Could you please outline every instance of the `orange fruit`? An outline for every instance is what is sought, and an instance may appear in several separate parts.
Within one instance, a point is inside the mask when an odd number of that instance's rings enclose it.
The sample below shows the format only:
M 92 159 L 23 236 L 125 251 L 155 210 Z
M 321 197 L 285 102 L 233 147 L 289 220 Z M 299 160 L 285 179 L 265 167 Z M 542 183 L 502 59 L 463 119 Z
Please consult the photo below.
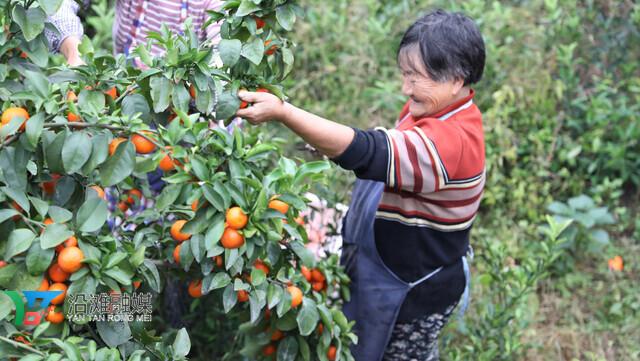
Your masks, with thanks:
M 29 56 L 28 55 L 26 52 L 22 51 L 21 50 L 20 56 L 19 54 L 20 58 L 25 59 Z
M 196 199 L 192 202 L 191 207 L 192 211 L 197 211 L 199 204 L 199 199 Z
M 316 331 L 320 336 L 323 333 L 324 327 L 322 323 L 321 323 L 317 326 Z
M 191 84 L 189 88 L 189 92 L 192 99 L 195 99 L 196 97 L 196 90 L 194 84 Z
M 166 155 L 161 159 L 161 160 L 159 164 L 159 168 L 165 172 L 168 172 L 174 170 L 176 166 L 181 166 L 182 164 L 179 160 L 175 159 L 176 158 L 172 159 L 172 148 L 168 146 L 166 147 L 167 151 L 163 153 Z
M 311 277 L 312 281 L 317 282 L 324 282 L 326 279 L 322 272 L 317 269 L 313 269 L 311 272 Z
M 276 329 L 272 334 L 270 339 L 273 341 L 278 341 L 284 338 L 284 333 L 281 331 Z
M 146 137 L 136 133 L 131 138 L 131 140 L 134 144 L 137 153 L 142 154 L 148 154 L 152 152 L 156 149 L 156 145 L 151 141 L 147 137 L 152 139 L 153 132 L 149 131 L 140 131 L 140 133 L 144 134 Z
M 179 264 L 180 264 L 180 245 L 177 245 L 174 249 L 173 253 L 173 257 L 176 263 Z
M 53 324 L 59 324 L 63 322 L 65 318 L 64 319 L 64 314 L 61 312 L 56 312 L 55 310 L 55 306 L 49 306 L 46 318 L 46 320 Z
M 54 305 L 57 305 L 63 303 L 66 295 L 67 287 L 65 284 L 61 283 L 54 283 L 50 286 L 48 291 L 63 291 L 63 293 L 57 296 L 49 302 Z
M 77 96 L 74 91 L 70 90 L 69 90 L 66 95 L 67 101 L 73 102 L 77 100 Z
M 202 295 L 202 281 L 200 280 L 190 281 L 188 288 L 188 292 L 191 297 L 196 298 L 200 298 Z
M 253 16 L 254 21 L 255 19 L 256 24 L 256 28 L 259 29 L 263 28 L 265 25 L 265 21 L 259 17 L 255 16 Z
M 7 264 L 7 262 L 3 260 L 0 260 L 0 268 L 2 268 L 6 266 Z
M 237 298 L 239 302 L 247 302 L 249 299 L 249 295 L 247 291 L 243 290 L 239 290 L 238 292 L 237 290 Z
M 178 242 L 182 242 L 189 239 L 191 236 L 191 234 L 181 232 L 182 229 L 184 225 L 188 221 L 184 220 L 176 220 L 171 227 L 170 232 L 171 236 Z
M 81 249 L 75 246 L 71 246 L 63 249 L 60 253 L 58 257 L 58 264 L 63 271 L 69 273 L 74 273 L 80 269 L 83 265 L 84 255 Z
M 301 266 L 301 272 L 307 281 L 310 282 L 312 281 L 311 275 L 311 271 L 306 267 L 305 266 Z
M 325 283 L 323 282 L 314 282 L 312 283 L 312 287 L 315 291 L 319 292 L 323 290 L 325 286 Z
M 117 97 L 118 93 L 117 92 L 117 88 L 115 86 L 110 89 L 104 92 L 105 94 L 109 96 L 115 101 Z
M 264 88 L 259 88 L 255 91 L 258 92 L 270 93 L 270 91 L 268 89 Z
M 303 296 L 302 292 L 298 287 L 294 286 L 290 286 L 286 288 L 289 293 L 290 293 L 292 298 L 291 307 L 294 308 L 298 307 L 302 302 Z
M 20 213 L 22 213 L 23 210 L 17 202 L 13 201 L 12 200 L 12 204 L 11 202 L 13 208 Z M 21 217 L 20 215 L 16 215 L 11 218 L 15 221 L 16 221 L 20 219 Z
M 43 278 L 40 285 L 37 290 L 38 291 L 47 291 L 49 288 L 49 283 L 47 279 L 45 278 Z
M 54 174 L 51 174 L 52 181 L 46 181 L 41 183 L 40 186 L 46 194 L 47 194 L 51 195 L 55 193 L 55 189 L 58 179 L 62 177 L 61 176 L 60 174 Z
M 327 357 L 329 361 L 334 361 L 336 358 L 337 349 L 334 345 L 330 346 L 327 352 Z
M 58 282 L 58 283 L 66 281 L 69 278 L 70 274 L 66 272 L 60 267 L 58 263 L 53 263 L 48 270 L 48 274 L 50 279 L 54 282 Z
M 24 118 L 24 122 L 20 126 L 19 130 L 21 131 L 25 130 L 26 122 L 29 118 L 29 114 L 25 108 L 19 107 L 10 107 L 5 110 L 2 114 L 1 119 L 1 123 L 3 126 L 9 123 L 16 116 Z
M 143 195 L 141 191 L 137 189 L 132 189 L 127 192 L 128 196 L 127 200 L 126 201 L 128 204 L 133 205 L 137 203 L 142 199 L 142 195 Z
M 609 258 L 608 265 L 610 270 L 615 271 L 623 271 L 624 267 L 624 263 L 622 257 L 618 255 L 616 255 L 616 256 L 610 259 Z
M 289 208 L 288 204 L 282 201 L 276 199 L 272 199 L 268 204 L 268 208 L 273 209 L 283 214 L 286 214 Z
M 261 270 L 266 275 L 268 275 L 270 270 L 268 266 L 262 261 L 258 259 L 254 263 L 254 268 Z
M 81 121 L 81 117 L 77 114 L 74 113 L 70 111 L 67 114 L 67 118 L 68 122 L 79 122 Z
M 132 283 L 135 289 L 138 289 L 141 285 L 141 281 L 137 280 L 135 281 L 132 282 Z
M 265 51 L 265 55 L 269 56 L 275 53 L 278 48 L 277 45 L 272 45 L 274 46 L 269 47 L 269 45 L 271 42 L 271 40 L 266 40 L 268 41 L 265 41 L 264 45 L 267 50 Z
M 227 227 L 224 232 L 221 238 L 221 242 L 224 248 L 233 249 L 241 247 L 245 241 L 243 236 L 236 230 L 232 228 Z
M 71 237 L 67 239 L 64 243 L 64 246 L 67 247 L 72 247 L 77 246 L 78 242 L 77 243 L 77 239 L 75 236 L 71 236 Z
M 118 204 L 118 208 L 123 212 L 125 212 L 129 207 L 127 203 L 125 202 L 119 202 Z
M 95 185 L 93 185 L 89 187 L 89 188 L 94 190 L 97 194 L 99 198 L 105 199 L 105 193 L 103 189 L 99 186 Z
M 126 141 L 126 138 L 119 137 L 112 140 L 109 145 L 109 155 L 113 155 L 118 147 L 119 144 Z
M 214 259 L 217 267 L 222 267 L 223 265 L 223 260 L 222 256 L 218 255 L 219 256 L 215 256 Z
M 248 221 L 248 217 L 241 209 L 241 208 L 236 206 L 228 209 L 226 213 L 226 220 L 228 227 L 237 230 L 239 230 L 245 227 Z
M 276 353 L 277 350 L 275 346 L 276 345 L 270 344 L 263 348 L 262 353 L 265 356 L 270 356 Z

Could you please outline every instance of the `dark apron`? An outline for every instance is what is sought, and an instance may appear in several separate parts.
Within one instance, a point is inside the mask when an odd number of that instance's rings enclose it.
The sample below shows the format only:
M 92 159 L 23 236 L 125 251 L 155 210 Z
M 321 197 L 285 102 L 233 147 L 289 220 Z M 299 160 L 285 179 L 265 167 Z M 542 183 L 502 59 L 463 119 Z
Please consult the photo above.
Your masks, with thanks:
M 385 185 L 384 183 L 368 180 L 357 179 L 353 190 L 351 203 L 343 224 L 343 249 L 341 261 L 352 281 L 350 286 L 351 300 L 343 306 L 343 310 L 348 319 L 356 321 L 354 331 L 358 337 L 358 344 L 352 346 L 351 351 L 356 361 L 381 361 L 401 307 L 409 290 L 430 278 L 440 271 L 442 267 L 434 270 L 415 282 L 407 283 L 396 276 L 382 261 L 377 251 L 374 234 L 374 224 L 375 216 Z M 465 274 L 467 270 L 466 259 L 465 260 Z

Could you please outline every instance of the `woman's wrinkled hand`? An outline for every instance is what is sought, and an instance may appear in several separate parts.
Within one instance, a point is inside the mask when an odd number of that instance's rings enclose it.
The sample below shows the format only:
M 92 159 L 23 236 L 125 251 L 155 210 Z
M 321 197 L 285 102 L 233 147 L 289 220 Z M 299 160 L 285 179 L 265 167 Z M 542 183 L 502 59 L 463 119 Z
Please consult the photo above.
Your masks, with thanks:
M 243 118 L 255 125 L 274 120 L 283 120 L 286 116 L 286 103 L 281 100 L 276 96 L 267 92 L 250 92 L 242 90 L 238 93 L 238 97 L 245 103 L 251 104 L 249 106 L 239 109 L 235 116 Z

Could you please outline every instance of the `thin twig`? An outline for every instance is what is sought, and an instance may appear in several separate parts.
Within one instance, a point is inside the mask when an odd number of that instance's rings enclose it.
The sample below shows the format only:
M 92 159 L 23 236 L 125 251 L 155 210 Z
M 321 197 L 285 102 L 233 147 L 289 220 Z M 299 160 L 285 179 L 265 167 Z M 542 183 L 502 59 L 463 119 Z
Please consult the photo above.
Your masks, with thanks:
M 35 353 L 41 356 L 42 356 L 46 355 L 42 352 L 25 344 L 15 341 L 3 336 L 0 336 L 0 340 L 1 340 L 13 345 L 15 347 L 23 348 L 33 353 Z

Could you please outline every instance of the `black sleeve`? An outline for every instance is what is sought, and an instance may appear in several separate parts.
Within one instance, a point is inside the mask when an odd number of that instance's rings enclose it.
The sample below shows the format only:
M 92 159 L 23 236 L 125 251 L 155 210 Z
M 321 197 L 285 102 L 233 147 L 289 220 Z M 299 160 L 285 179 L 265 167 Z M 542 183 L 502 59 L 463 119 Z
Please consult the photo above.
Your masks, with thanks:
M 389 156 L 389 148 L 387 136 L 383 131 L 374 129 L 364 130 L 353 128 L 355 132 L 355 136 L 352 142 L 342 154 L 330 160 L 347 170 L 353 170 L 357 178 L 366 179 L 387 182 Z

